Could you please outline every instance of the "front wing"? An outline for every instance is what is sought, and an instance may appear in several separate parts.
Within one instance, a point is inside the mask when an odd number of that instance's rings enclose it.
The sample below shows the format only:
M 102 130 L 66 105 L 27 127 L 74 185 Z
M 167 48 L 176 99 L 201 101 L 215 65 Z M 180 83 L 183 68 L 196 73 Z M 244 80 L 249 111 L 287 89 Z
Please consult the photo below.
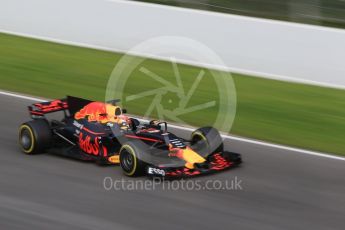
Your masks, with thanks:
M 226 170 L 232 168 L 241 164 L 242 163 L 242 159 L 240 154 L 228 152 L 224 152 L 220 153 L 215 153 L 208 157 L 206 162 L 201 164 L 196 164 L 194 168 L 190 169 L 186 167 L 169 167 L 149 165 L 147 166 L 146 171 L 147 175 L 155 177 L 173 178 L 177 178 L 190 177 L 214 173 Z

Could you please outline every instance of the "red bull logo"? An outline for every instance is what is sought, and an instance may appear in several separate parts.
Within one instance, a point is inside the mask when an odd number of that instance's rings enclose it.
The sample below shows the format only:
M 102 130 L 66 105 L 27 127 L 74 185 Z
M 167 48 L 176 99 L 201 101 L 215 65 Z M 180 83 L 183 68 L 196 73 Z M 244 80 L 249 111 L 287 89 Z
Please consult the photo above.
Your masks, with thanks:
M 79 135 L 79 145 L 81 150 L 88 154 L 97 156 L 101 154 L 101 148 L 103 151 L 103 155 L 105 158 L 108 154 L 108 152 L 105 146 L 100 147 L 100 145 L 97 137 L 91 138 L 90 136 L 86 135 L 85 134 L 85 138 L 82 132 Z
M 87 153 L 95 156 L 99 155 L 99 145 L 97 137 L 93 138 L 95 139 L 91 141 L 91 137 L 89 136 L 87 136 L 84 138 L 82 133 L 80 133 L 79 136 L 79 145 L 82 150 Z

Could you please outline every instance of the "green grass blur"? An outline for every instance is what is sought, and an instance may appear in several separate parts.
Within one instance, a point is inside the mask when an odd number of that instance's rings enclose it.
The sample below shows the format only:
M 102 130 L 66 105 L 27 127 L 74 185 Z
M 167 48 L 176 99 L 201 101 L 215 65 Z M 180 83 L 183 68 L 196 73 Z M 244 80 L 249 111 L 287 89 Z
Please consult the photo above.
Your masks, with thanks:
M 231 134 L 287 145 L 342 155 L 345 155 L 345 91 L 327 88 L 278 81 L 233 74 L 235 84 L 237 92 L 237 113 Z M 61 98 L 68 94 L 98 100 L 103 100 L 108 79 L 114 67 L 122 55 L 120 54 L 58 44 L 4 34 L 0 34 L 0 89 L 51 98 Z M 191 103 L 197 104 L 211 99 L 217 100 L 217 90 L 207 72 L 201 84 L 197 97 L 193 97 Z M 191 124 L 202 127 L 216 117 L 217 106 L 203 113 L 196 113 L 188 114 L 185 118 Z M 172 80 L 173 70 L 170 63 L 154 60 L 147 60 L 144 64 L 146 68 L 165 76 L 168 81 Z M 184 65 L 179 65 L 180 72 L 183 76 L 183 82 L 188 88 L 201 68 Z M 144 76 L 137 72 L 128 85 L 126 91 L 128 95 L 136 92 L 139 85 L 143 90 L 149 84 Z M 127 108 L 131 114 L 142 115 L 150 100 L 146 98 L 141 101 L 129 103 Z M 169 110 L 169 100 L 173 101 L 175 95 L 171 94 L 162 102 Z

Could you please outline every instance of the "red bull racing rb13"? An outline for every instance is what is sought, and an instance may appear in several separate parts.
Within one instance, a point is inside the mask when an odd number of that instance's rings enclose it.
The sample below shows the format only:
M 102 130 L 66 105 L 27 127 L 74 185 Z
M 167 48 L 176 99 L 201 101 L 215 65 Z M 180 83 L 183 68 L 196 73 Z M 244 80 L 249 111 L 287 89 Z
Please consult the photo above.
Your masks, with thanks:
M 126 110 L 117 105 L 118 99 L 106 103 L 87 100 L 69 96 L 64 99 L 41 103 L 37 103 L 28 107 L 32 120 L 21 125 L 19 131 L 19 143 L 23 152 L 27 154 L 33 154 L 47 152 L 70 157 L 87 161 L 94 161 L 101 164 L 113 164 L 120 165 L 125 175 L 130 176 L 136 176 L 145 175 L 159 177 L 172 178 L 189 177 L 222 171 L 240 165 L 242 161 L 240 154 L 224 151 L 223 140 L 216 128 L 208 127 L 200 128 L 192 132 L 189 140 L 183 139 L 168 131 L 168 126 L 166 122 L 154 120 L 147 122 L 141 122 L 137 119 L 126 115 Z M 59 120 L 47 118 L 47 114 L 59 112 L 63 112 L 63 118 Z

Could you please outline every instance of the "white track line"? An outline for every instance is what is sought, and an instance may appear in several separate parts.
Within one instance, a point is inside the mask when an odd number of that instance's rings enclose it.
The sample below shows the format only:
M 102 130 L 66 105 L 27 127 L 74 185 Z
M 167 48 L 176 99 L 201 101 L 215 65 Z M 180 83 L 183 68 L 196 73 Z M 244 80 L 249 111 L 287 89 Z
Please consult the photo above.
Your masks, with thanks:
M 14 93 L 2 91 L 0 91 L 0 94 L 3 95 L 13 97 L 19 98 L 32 101 L 43 102 L 47 101 L 48 100 L 41 99 L 37 97 L 27 96 Z
M 345 157 L 336 156 L 329 154 L 318 152 L 301 149 L 287 146 L 270 143 L 265 142 L 257 140 L 247 139 L 248 138 L 239 137 L 228 135 L 222 135 L 223 138 L 226 139 L 239 141 L 252 144 L 269 147 L 284 150 L 301 153 L 309 155 L 338 160 L 345 161 Z M 47 99 L 37 98 L 38 97 L 27 96 L 15 93 L 10 92 L 0 91 L 0 95 L 4 95 L 6 96 L 18 98 L 32 101 L 43 102 L 47 101 Z M 175 125 L 169 124 L 169 128 L 170 127 L 181 130 L 190 131 L 194 131 L 194 129 L 192 128 Z

